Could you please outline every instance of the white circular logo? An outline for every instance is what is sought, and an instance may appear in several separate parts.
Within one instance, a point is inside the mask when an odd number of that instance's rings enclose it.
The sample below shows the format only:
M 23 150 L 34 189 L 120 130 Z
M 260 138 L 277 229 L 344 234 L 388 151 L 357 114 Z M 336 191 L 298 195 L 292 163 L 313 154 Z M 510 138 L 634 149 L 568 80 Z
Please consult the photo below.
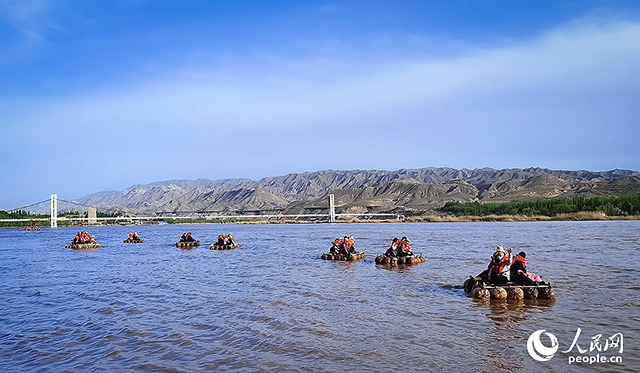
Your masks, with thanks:
M 545 332 L 545 330 L 538 330 L 531 334 L 527 342 L 527 348 L 529 353 L 535 360 L 543 362 L 551 359 L 557 351 L 559 347 L 558 345 L 558 341 L 555 335 L 551 333 Z M 549 338 L 551 342 L 551 346 L 547 347 L 541 343 L 541 334 L 543 333 Z

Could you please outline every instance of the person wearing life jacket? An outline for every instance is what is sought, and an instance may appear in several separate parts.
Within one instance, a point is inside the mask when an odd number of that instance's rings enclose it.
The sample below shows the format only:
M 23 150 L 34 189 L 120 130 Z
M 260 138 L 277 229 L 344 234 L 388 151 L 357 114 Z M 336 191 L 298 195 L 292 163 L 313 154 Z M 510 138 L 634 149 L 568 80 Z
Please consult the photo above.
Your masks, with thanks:
M 330 253 L 334 255 L 339 253 L 342 245 L 342 241 L 338 236 L 333 242 L 331 247 L 330 248 Z
M 134 235 L 133 232 L 130 232 L 129 235 L 129 239 L 132 240 L 134 239 Z
M 138 233 L 136 232 L 134 232 L 133 235 L 133 239 L 138 240 L 140 240 L 140 237 Z
M 499 245 L 494 253 L 488 266 L 488 278 L 489 282 L 495 285 L 499 285 L 504 284 L 510 281 L 511 249 L 507 252 L 503 246 Z
M 185 237 L 185 238 L 187 242 L 191 242 L 195 241 L 195 240 L 192 235 L 191 232 L 187 232 L 186 236 Z
M 522 251 L 513 258 L 510 269 L 510 280 L 518 284 L 523 285 L 536 285 L 536 282 L 527 276 L 526 259 L 526 253 Z
M 218 235 L 217 240 L 217 244 L 218 246 L 222 246 L 226 243 L 225 242 L 223 235 Z
M 405 236 L 403 236 L 399 242 L 398 244 L 397 255 L 400 257 L 409 256 L 413 255 L 410 245 L 410 240 Z
M 230 232 L 228 233 L 227 234 L 227 244 L 230 245 L 234 245 L 235 243 L 235 241 L 233 236 Z
M 347 255 L 353 252 L 355 252 L 355 248 L 354 248 L 352 243 L 353 241 L 348 237 L 350 236 L 344 236 L 341 246 L 341 248 L 340 252 L 345 255 Z
M 388 257 L 396 257 L 398 256 L 398 252 L 399 240 L 396 236 L 393 240 L 391 245 L 385 253 L 384 255 Z

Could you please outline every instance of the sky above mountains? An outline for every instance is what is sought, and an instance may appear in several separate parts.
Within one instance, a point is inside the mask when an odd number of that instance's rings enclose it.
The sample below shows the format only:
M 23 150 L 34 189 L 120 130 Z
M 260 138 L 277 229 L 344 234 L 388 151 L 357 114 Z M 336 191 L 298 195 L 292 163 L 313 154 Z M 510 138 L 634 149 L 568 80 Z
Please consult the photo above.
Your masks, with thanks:
M 2 187 L 0 209 L 13 208 L 46 199 L 53 193 L 70 200 L 99 190 L 123 189 L 133 184 L 180 178 L 256 178 L 323 169 L 394 169 L 439 166 L 459 168 L 522 168 L 531 166 L 575 170 L 640 169 L 640 104 L 640 3 L 636 1 L 334 1 L 148 1 L 0 0 L 0 122 Z

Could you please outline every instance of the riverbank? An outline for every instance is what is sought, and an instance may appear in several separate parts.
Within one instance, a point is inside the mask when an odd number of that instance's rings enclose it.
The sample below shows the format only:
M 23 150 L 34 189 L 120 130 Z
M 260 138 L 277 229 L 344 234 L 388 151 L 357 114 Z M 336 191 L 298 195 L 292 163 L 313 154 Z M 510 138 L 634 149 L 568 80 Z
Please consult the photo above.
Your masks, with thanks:
M 555 216 L 531 215 L 497 215 L 473 216 L 469 215 L 461 216 L 430 215 L 407 217 L 404 222 L 511 222 L 546 221 L 602 221 L 625 220 L 640 220 L 640 215 L 616 216 L 611 216 L 598 212 L 579 212 L 571 213 L 559 214 Z
M 467 215 L 463 216 L 443 215 L 432 215 L 412 216 L 401 219 L 361 219 L 356 217 L 342 218 L 337 218 L 336 223 L 395 223 L 402 222 L 406 223 L 453 222 L 457 223 L 472 222 L 518 222 L 549 221 L 605 221 L 628 220 L 640 220 L 640 215 L 615 216 L 611 216 L 598 212 L 580 212 L 576 213 L 559 214 L 555 216 L 530 215 L 495 215 L 475 216 Z M 325 220 L 279 219 L 275 219 L 261 220 L 253 218 L 249 220 L 245 219 L 235 219 L 201 220 L 200 219 L 173 221 L 170 218 L 165 220 L 166 224 L 233 224 L 252 225 L 275 224 L 324 224 L 329 222 Z M 153 224 L 141 224 L 127 223 L 124 218 L 122 223 L 99 224 L 97 225 L 112 226 L 134 226 L 155 225 Z M 21 228 L 21 225 L 1 225 L 0 229 L 5 228 L 10 229 Z M 86 227 L 90 225 L 67 225 L 78 227 Z M 44 224 L 41 227 L 45 228 L 49 226 Z

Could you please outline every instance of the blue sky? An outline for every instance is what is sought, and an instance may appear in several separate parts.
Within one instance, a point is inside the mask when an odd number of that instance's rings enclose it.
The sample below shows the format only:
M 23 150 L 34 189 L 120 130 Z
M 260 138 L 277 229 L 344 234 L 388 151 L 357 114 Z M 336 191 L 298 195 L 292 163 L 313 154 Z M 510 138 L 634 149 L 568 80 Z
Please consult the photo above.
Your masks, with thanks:
M 439 166 L 459 168 L 521 168 L 533 166 L 560 169 L 610 170 L 615 168 L 640 170 L 640 1 L 530 1 L 494 0 L 478 1 L 162 1 L 0 0 L 0 169 L 3 183 L 0 210 L 44 200 L 53 192 L 63 199 L 74 199 L 96 191 L 123 189 L 134 184 L 181 178 L 256 178 L 323 169 L 394 169 Z

